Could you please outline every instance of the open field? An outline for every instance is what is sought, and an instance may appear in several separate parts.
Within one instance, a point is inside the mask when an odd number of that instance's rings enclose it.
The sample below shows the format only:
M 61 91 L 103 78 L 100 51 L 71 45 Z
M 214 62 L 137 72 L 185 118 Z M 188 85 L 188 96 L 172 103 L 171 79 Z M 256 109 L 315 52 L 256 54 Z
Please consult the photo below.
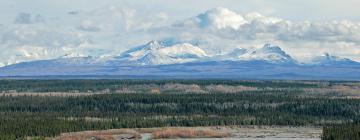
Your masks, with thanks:
M 195 139 L 219 139 L 223 140 L 234 139 L 284 139 L 297 140 L 306 139 L 319 140 L 321 136 L 321 127 L 299 127 L 277 126 L 218 126 L 216 127 L 175 127 L 153 128 L 120 129 L 105 130 L 97 131 L 86 131 L 80 132 L 64 133 L 59 136 L 46 139 L 53 140 L 75 140 L 92 139 L 90 138 L 105 140 L 130 139 L 144 139 L 142 140 L 151 139 Z
M 202 94 L 221 93 L 230 94 L 255 91 L 278 91 L 304 93 L 309 97 L 318 95 L 336 98 L 360 98 L 360 82 L 325 81 L 270 81 L 248 80 L 241 81 L 225 80 L 0 80 L 0 95 L 7 96 L 84 96 L 102 94 L 128 94 L 132 93 L 171 94 Z
M 213 138 L 233 139 L 234 138 L 259 139 L 264 137 L 276 139 L 287 138 L 299 138 L 320 139 L 322 127 L 337 125 L 352 124 L 357 125 L 360 121 L 359 82 L 325 81 L 240 81 L 218 80 L 90 80 L 0 80 L 0 139 L 8 140 L 27 137 L 57 137 L 66 136 L 73 137 L 73 134 L 83 134 L 85 130 L 92 134 L 107 134 L 100 136 L 106 139 L 114 138 L 113 134 L 109 134 L 107 130 L 111 130 L 117 137 L 126 137 L 139 138 L 144 136 L 150 136 L 154 138 L 204 138 L 208 137 Z M 342 132 L 340 131 L 326 128 L 327 132 Z

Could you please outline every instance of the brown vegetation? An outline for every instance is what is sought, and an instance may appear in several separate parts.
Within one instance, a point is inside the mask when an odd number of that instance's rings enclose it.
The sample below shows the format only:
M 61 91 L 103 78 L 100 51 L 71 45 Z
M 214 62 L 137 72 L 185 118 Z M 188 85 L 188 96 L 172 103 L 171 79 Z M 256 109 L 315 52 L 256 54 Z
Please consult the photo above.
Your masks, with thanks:
M 160 94 L 160 92 L 161 94 L 160 89 L 152 89 L 151 88 L 150 93 L 155 94 Z
M 100 140 L 107 140 L 126 139 L 140 139 L 141 137 L 141 136 L 137 131 L 130 129 L 114 129 L 112 130 L 93 131 L 88 131 L 69 133 L 65 133 L 59 136 L 60 137 L 53 138 L 53 140 L 85 140 L 89 139 Z
M 126 87 L 123 87 L 123 88 L 116 90 L 115 89 L 115 93 L 122 93 L 127 94 L 132 93 L 136 93 L 136 91 Z
M 359 98 L 360 96 L 360 86 L 356 85 L 335 85 L 325 88 L 305 88 L 304 91 L 308 93 L 317 94 L 322 94 L 327 95 L 331 94 L 332 95 L 336 95 L 340 97 L 355 98 Z
M 166 128 L 166 129 L 158 131 L 153 132 L 152 135 L 154 139 L 173 138 L 221 138 L 228 137 L 232 134 L 226 132 L 216 131 L 217 130 L 208 129 L 202 128 L 204 129 L 196 128 Z
M 249 91 L 274 90 L 293 90 L 290 88 L 284 87 L 280 88 L 266 87 L 256 87 L 240 85 L 235 85 L 213 84 L 207 85 L 189 84 L 171 83 L 167 83 L 163 85 L 149 84 L 123 85 L 116 85 L 117 89 L 111 89 L 107 88 L 96 92 L 90 90 L 81 92 L 77 90 L 72 90 L 68 92 L 21 92 L 14 90 L 8 90 L 0 92 L 0 96 L 57 96 L 61 97 L 76 96 L 87 96 L 101 94 L 113 94 L 111 93 L 120 94 L 148 93 L 155 94 L 180 93 L 180 94 L 195 93 L 201 94 L 220 93 L 239 93 Z M 306 84 L 314 84 L 319 86 L 313 87 L 307 87 L 301 88 L 304 92 L 312 94 L 329 95 L 338 98 L 360 98 L 360 83 L 339 83 L 331 85 L 327 82 L 299 82 Z M 289 81 L 289 83 L 296 82 L 294 81 Z
M 181 84 L 175 83 L 171 83 L 169 84 L 164 84 L 166 85 L 162 86 L 162 90 L 167 90 L 171 91 L 172 90 L 181 91 L 187 93 L 207 93 L 207 91 L 203 90 L 199 85 L 193 84 L 187 85 L 189 84 Z
M 14 96 L 12 97 L 19 96 L 52 96 L 63 97 L 80 96 L 88 96 L 100 94 L 105 94 L 103 93 L 79 93 L 63 92 L 20 92 L 22 93 L 14 92 L 9 92 L 5 93 L 0 93 L 0 96 Z
M 110 130 L 92 131 L 74 132 L 61 134 L 60 136 L 53 138 L 48 139 L 55 140 L 86 140 L 90 139 L 99 140 L 104 140 L 127 139 L 141 139 L 141 134 L 147 133 L 153 139 L 176 138 L 220 138 L 229 137 L 232 135 L 227 132 L 216 130 L 214 128 L 206 127 L 171 127 L 167 128 L 148 128 L 126 129 L 114 129 Z
M 245 91 L 252 91 L 257 90 L 259 89 L 255 87 L 241 86 L 237 86 L 221 85 L 210 85 L 205 87 L 207 91 L 213 92 L 228 93 L 237 93 Z

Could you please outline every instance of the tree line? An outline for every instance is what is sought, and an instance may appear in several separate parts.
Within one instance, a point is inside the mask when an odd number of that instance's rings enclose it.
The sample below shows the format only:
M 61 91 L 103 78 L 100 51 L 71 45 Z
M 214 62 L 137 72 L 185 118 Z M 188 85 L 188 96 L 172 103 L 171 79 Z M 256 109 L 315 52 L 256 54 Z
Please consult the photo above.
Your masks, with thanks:
M 325 125 L 337 123 L 344 123 L 351 122 L 360 118 L 360 102 L 355 99 L 334 99 L 323 97 L 304 97 L 282 91 L 249 91 L 235 94 L 110 94 L 87 96 L 67 97 L 45 96 L 0 96 L 0 137 L 7 138 L 11 137 L 20 138 L 27 136 L 42 136 L 46 137 L 59 135 L 65 132 L 119 128 L 159 127 L 166 126 L 205 126 L 228 125 Z

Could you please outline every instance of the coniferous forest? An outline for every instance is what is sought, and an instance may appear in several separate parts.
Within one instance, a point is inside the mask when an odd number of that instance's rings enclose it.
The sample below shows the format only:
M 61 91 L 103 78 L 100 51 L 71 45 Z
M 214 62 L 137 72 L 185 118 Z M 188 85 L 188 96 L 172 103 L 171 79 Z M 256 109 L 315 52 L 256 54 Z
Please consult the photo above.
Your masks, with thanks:
M 173 126 L 199 126 L 254 125 L 323 126 L 323 140 L 360 139 L 360 99 L 360 83 L 356 82 L 328 81 L 241 81 L 219 80 L 0 80 L 0 139 L 7 140 L 24 138 L 29 136 L 44 137 L 53 137 L 65 132 L 70 132 L 90 130 L 98 130 L 118 128 L 143 128 Z

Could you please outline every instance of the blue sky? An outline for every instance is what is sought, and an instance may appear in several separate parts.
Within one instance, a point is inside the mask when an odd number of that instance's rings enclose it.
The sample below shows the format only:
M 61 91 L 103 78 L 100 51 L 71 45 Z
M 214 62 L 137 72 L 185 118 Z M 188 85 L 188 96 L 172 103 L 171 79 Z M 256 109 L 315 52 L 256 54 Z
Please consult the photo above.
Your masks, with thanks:
M 0 10 L 2 9 L 1 16 L 5 17 L 9 15 L 13 15 L 19 12 L 30 12 L 50 15 L 54 15 L 66 12 L 70 10 L 91 10 L 100 6 L 111 5 L 136 8 L 137 9 L 144 9 L 150 11 L 158 10 L 169 14 L 176 17 L 188 17 L 208 9 L 216 7 L 225 7 L 241 13 L 254 12 L 258 12 L 270 16 L 275 16 L 291 20 L 328 20 L 343 19 L 360 20 L 360 8 L 357 7 L 360 5 L 360 0 L 195 0 L 125 0 L 57 0 L 1 0 Z
M 27 61 L 58 58 L 64 56 L 83 56 L 116 55 L 135 46 L 141 45 L 153 40 L 169 40 L 196 44 L 210 54 L 214 55 L 227 52 L 237 48 L 247 48 L 260 47 L 266 43 L 277 45 L 297 59 L 304 62 L 315 56 L 327 53 L 360 61 L 360 7 L 360 0 L 0 0 L 0 53 L 0 66 Z

